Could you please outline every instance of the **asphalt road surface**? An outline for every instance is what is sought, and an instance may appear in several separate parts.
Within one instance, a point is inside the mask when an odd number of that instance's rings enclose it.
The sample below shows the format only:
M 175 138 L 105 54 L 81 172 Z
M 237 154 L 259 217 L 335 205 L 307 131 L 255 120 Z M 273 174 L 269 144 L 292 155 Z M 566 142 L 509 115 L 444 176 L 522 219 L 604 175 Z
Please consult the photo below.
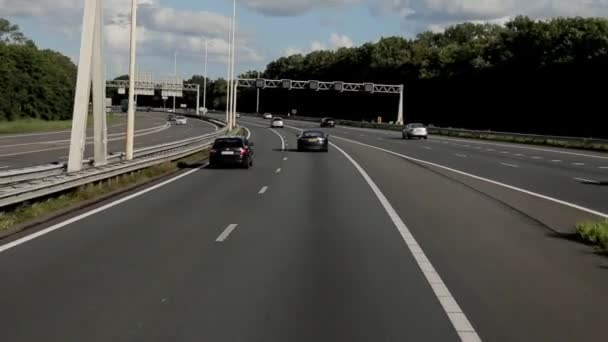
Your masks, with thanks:
M 14 135 L 0 135 L 0 170 L 5 170 L 30 166 L 66 161 L 69 151 L 70 131 L 65 131 L 37 133 Z M 151 146 L 205 134 L 212 132 L 217 128 L 213 124 L 195 119 L 189 119 L 187 125 L 177 126 L 168 124 L 166 113 L 143 112 L 136 115 L 135 149 L 147 146 Z M 120 117 L 108 127 L 108 149 L 109 153 L 125 151 L 126 115 L 120 115 Z M 89 128 L 87 134 L 87 147 L 84 158 L 92 158 L 93 150 L 92 129 Z
M 417 159 L 437 164 L 502 183 L 575 204 L 604 213 L 608 213 L 608 154 L 586 151 L 484 141 L 431 136 L 428 140 L 403 140 L 400 132 L 340 126 L 324 130 L 337 137 L 356 141 L 398 153 Z M 286 120 L 287 125 L 299 128 L 318 128 L 318 123 Z M 260 119 L 246 118 L 244 120 L 260 121 Z
M 535 220 L 468 185 L 400 157 L 358 143 L 367 137 L 349 137 L 353 142 L 333 137 L 329 153 L 294 153 L 296 129 L 270 130 L 262 119 L 245 118 L 240 122 L 250 128 L 256 147 L 255 165 L 250 170 L 193 168 L 183 171 L 182 176 L 143 193 L 132 194 L 121 201 L 101 203 L 94 212 L 86 211 L 66 225 L 65 218 L 36 229 L 40 235 L 31 240 L 32 230 L 0 244 L 0 329 L 4 341 L 459 341 L 604 341 L 608 261 L 588 247 L 559 236 Z M 443 143 L 428 143 L 423 146 L 438 147 Z

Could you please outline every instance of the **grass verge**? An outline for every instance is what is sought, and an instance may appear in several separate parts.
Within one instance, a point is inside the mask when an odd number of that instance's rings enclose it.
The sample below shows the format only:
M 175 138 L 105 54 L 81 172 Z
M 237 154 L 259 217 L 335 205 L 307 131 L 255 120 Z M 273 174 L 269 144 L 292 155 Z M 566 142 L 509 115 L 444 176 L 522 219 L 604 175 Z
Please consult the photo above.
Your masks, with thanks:
M 28 133 L 43 132 L 67 130 L 71 129 L 72 125 L 72 120 L 55 120 L 31 119 L 20 119 L 22 120 L 8 121 L 0 121 L 0 134 L 13 134 Z M 114 115 L 107 115 L 107 122 L 108 125 L 114 122 L 118 117 Z M 93 117 L 90 115 L 87 121 L 89 127 L 92 127 L 93 123 Z
M 13 234 L 34 225 L 44 223 L 54 218 L 124 192 L 130 190 L 171 174 L 181 169 L 188 168 L 196 168 L 202 166 L 202 162 L 208 159 L 209 151 L 205 150 L 173 162 L 168 162 L 106 180 L 81 186 L 67 192 L 38 201 L 31 201 L 6 211 L 0 211 L 0 238 Z M 246 135 L 246 129 L 238 128 L 231 133 L 235 135 Z
M 585 222 L 579 223 L 576 227 L 576 231 L 578 238 L 584 242 L 592 245 L 600 251 L 604 253 L 608 253 L 608 220 L 604 221 L 596 222 Z

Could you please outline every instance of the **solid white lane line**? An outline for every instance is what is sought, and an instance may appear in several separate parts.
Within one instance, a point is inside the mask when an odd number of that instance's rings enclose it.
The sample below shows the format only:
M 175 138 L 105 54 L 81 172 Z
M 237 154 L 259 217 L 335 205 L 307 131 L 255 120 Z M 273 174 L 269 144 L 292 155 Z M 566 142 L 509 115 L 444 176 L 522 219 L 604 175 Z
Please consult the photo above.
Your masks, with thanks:
M 602 167 L 597 167 L 600 169 L 608 169 L 608 166 L 604 166 Z
M 582 163 L 572 163 L 572 165 L 579 166 L 583 166 L 586 164 Z
M 600 182 L 594 180 L 590 180 L 582 178 L 572 178 L 575 180 L 588 183 L 600 184 Z
M 433 166 L 446 170 L 490 183 L 533 196 L 539 198 L 580 210 L 591 214 L 605 218 L 608 218 L 608 214 L 568 202 L 530 191 L 506 184 L 472 174 L 458 170 L 435 163 L 411 157 L 375 146 L 348 139 L 340 137 L 334 136 L 335 139 L 342 140 L 388 153 L 408 160 Z
M 216 240 L 216 242 L 221 242 L 225 241 L 228 237 L 238 225 L 236 224 L 230 224 L 220 235 Z
M 281 142 L 281 147 L 282 151 L 286 151 L 285 150 L 286 143 L 285 140 L 283 136 L 273 129 L 269 129 L 274 133 L 280 138 Z
M 455 154 L 455 156 L 466 158 L 468 156 L 461 154 Z
M 510 167 L 519 168 L 519 166 L 513 164 L 503 163 L 499 163 L 502 165 L 508 166 Z
M 282 169 L 280 168 L 279 168 L 274 172 L 278 174 L 279 173 L 281 173 Z
M 281 139 L 281 148 L 284 152 L 285 150 L 286 143 L 284 137 L 275 130 L 271 128 L 270 127 L 270 131 L 271 131 Z M 242 121 L 246 124 L 256 126 L 262 128 L 267 128 L 267 126 L 265 126 L 250 122 L 246 121 Z
M 417 241 L 386 197 L 364 169 L 347 153 L 335 144 L 330 143 L 333 147 L 344 155 L 359 172 L 376 196 L 394 225 L 399 232 L 409 250 L 433 291 L 449 319 L 462 341 L 482 341 L 441 278 Z
M 263 194 L 268 190 L 268 186 L 264 186 L 259 190 L 258 194 Z
M 11 167 L 9 166 L 0 166 L 0 169 L 5 169 Z
M 57 230 L 106 210 L 138 197 L 188 176 L 200 170 L 200 168 L 186 172 L 168 180 L 135 193 L 92 210 L 47 228 L 26 236 L 4 245 L 0 246 L 0 253 L 27 242 Z M 207 167 L 208 163 L 205 163 L 201 168 Z
M 252 134 L 250 130 L 248 128 L 244 127 L 243 127 L 247 132 L 247 139 L 250 139 Z
M 607 159 L 608 161 L 608 156 L 603 156 L 572 152 L 567 151 L 555 150 L 543 148 L 531 147 L 514 144 L 509 145 L 509 144 L 494 143 L 490 142 L 473 141 L 465 140 L 450 138 L 437 137 L 433 137 L 433 139 L 445 140 L 449 141 L 462 142 L 466 141 L 470 143 L 487 145 L 494 146 L 498 146 L 512 148 L 526 149 L 531 150 L 564 154 L 580 156 L 602 159 Z

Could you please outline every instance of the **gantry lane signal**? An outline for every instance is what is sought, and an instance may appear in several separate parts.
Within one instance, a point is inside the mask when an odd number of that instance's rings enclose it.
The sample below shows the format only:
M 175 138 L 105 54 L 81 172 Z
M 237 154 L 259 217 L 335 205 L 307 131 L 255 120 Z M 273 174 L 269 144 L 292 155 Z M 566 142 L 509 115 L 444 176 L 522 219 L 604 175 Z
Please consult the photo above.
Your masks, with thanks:
M 364 91 L 370 93 L 374 93 L 374 84 L 372 83 L 365 83 L 364 86 Z
M 311 90 L 318 91 L 319 89 L 319 82 L 317 81 L 309 81 L 309 89 Z
M 292 81 L 287 79 L 283 79 L 285 80 L 282 80 L 282 88 L 285 89 L 291 89 L 292 87 Z
M 265 88 L 266 83 L 265 80 L 266 79 L 256 79 L 255 84 L 256 88 L 260 88 L 261 89 Z
M 334 90 L 342 92 L 344 89 L 344 83 L 342 82 L 334 82 Z

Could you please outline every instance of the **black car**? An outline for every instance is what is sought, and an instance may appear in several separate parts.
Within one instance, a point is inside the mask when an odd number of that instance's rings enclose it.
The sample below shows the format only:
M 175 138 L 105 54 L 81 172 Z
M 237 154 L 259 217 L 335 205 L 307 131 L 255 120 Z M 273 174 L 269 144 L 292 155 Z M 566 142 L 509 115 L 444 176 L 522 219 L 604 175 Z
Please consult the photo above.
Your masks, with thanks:
M 335 127 L 336 124 L 334 119 L 332 118 L 323 118 L 321 121 L 320 127 Z
M 319 151 L 328 152 L 329 140 L 329 135 L 322 131 L 318 130 L 305 130 L 298 136 L 297 143 L 297 147 L 298 151 Z
M 239 166 L 246 169 L 253 166 L 253 160 L 254 152 L 252 148 L 254 142 L 249 142 L 247 138 L 238 136 L 230 136 L 216 139 L 210 151 L 210 167 L 214 167 L 226 165 L 230 165 Z

